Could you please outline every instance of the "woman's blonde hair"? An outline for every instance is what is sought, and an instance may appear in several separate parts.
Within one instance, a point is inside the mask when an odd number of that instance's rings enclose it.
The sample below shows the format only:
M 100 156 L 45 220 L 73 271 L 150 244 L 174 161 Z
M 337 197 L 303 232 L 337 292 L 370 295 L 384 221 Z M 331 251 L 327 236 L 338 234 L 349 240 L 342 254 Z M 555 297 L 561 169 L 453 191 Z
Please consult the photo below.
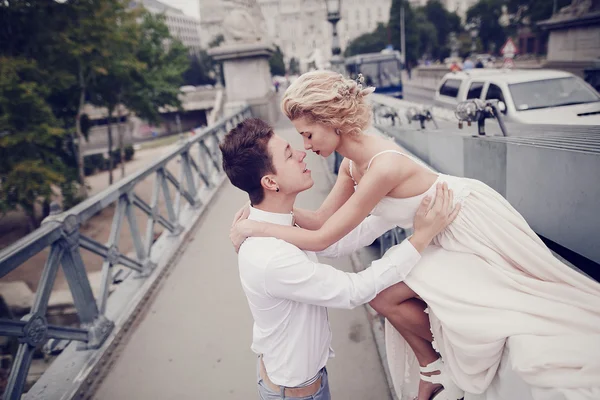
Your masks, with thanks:
M 346 134 L 358 134 L 368 127 L 371 120 L 372 112 L 370 106 L 364 98 L 375 90 L 371 87 L 363 88 L 362 84 L 350 79 L 345 78 L 340 74 L 332 71 L 318 70 L 303 74 L 293 82 L 285 92 L 281 107 L 284 114 L 292 121 L 304 117 L 309 118 L 311 121 L 330 126 L 341 131 Z

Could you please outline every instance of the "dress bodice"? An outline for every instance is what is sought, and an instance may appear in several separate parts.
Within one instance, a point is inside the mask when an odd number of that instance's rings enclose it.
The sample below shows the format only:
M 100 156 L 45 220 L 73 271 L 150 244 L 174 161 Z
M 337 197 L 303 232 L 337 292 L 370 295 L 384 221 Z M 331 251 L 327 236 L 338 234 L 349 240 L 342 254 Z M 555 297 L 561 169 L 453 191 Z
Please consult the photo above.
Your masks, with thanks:
M 395 198 L 386 196 L 381 199 L 370 214 L 382 217 L 394 222 L 398 226 L 404 228 L 412 228 L 414 217 L 423 199 L 427 196 L 435 197 L 436 191 L 436 184 L 439 182 L 447 182 L 448 188 L 453 190 L 454 194 L 454 205 L 461 201 L 469 195 L 469 190 L 466 184 L 467 179 L 438 173 L 436 181 L 422 194 L 406 198 Z M 416 158 L 404 153 L 394 150 L 387 150 L 377 154 L 368 163 L 367 172 L 374 158 L 383 153 L 393 152 L 407 157 L 418 164 L 432 171 L 431 168 Z M 352 169 L 354 164 L 350 160 L 349 168 L 351 176 L 355 183 L 355 191 L 358 185 L 354 179 Z

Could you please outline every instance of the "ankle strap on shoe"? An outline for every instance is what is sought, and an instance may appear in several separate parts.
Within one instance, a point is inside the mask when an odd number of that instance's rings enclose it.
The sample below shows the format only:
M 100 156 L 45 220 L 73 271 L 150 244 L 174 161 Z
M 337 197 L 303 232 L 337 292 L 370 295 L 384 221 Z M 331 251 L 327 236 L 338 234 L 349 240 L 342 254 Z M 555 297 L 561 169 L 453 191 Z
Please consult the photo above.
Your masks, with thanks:
M 443 372 L 443 368 L 444 366 L 441 358 L 438 358 L 437 360 L 429 364 L 424 367 L 420 367 L 420 376 L 421 380 L 432 383 L 437 384 L 443 384 L 444 377 L 442 376 Z M 430 375 L 423 375 L 426 373 L 432 373 L 435 372 L 439 372 L 438 374 Z
M 423 373 L 430 373 L 438 371 L 442 372 L 441 371 L 443 367 L 443 363 L 441 358 L 438 358 L 437 360 L 423 367 L 420 367 L 420 372 Z

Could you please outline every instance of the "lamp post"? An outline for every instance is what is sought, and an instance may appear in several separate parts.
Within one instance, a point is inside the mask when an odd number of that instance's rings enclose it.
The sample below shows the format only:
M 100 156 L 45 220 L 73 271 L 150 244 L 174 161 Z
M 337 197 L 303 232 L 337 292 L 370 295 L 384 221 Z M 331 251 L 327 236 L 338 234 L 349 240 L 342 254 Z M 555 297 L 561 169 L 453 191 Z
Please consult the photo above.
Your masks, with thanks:
M 339 38 L 337 30 L 337 24 L 341 18 L 341 0 L 324 0 L 326 5 L 327 15 L 327 20 L 332 26 L 332 46 L 331 69 L 334 71 L 344 74 L 344 63 L 339 42 Z

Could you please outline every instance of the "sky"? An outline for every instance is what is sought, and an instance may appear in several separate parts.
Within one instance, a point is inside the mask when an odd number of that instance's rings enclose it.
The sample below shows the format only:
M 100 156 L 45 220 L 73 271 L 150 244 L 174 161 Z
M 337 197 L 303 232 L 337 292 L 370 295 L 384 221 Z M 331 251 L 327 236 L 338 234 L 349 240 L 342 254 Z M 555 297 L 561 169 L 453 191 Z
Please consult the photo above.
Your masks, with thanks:
M 194 17 L 199 19 L 199 4 L 200 0 L 158 0 L 165 4 L 181 9 L 186 15 Z

